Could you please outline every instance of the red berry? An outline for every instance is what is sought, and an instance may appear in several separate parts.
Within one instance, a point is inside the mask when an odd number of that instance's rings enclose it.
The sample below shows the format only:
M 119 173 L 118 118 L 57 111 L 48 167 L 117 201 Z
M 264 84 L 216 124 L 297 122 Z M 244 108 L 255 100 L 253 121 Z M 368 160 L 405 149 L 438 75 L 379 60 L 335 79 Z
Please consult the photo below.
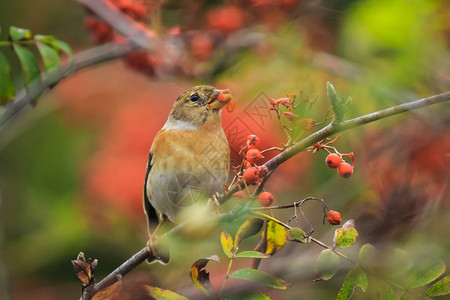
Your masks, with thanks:
M 333 154 L 329 154 L 326 158 L 326 164 L 331 168 L 337 168 L 341 165 L 342 161 L 342 159 L 338 154 L 334 153 L 331 153 Z
M 249 149 L 246 154 L 246 158 L 251 164 L 255 164 L 258 161 L 263 158 L 262 154 L 261 153 L 258 149 Z
M 259 178 L 259 171 L 258 169 L 254 167 L 249 167 L 251 168 L 246 169 L 244 173 L 242 178 L 249 184 L 251 185 L 256 184 Z
M 341 222 L 341 214 L 339 212 L 332 210 L 330 210 L 327 215 L 327 221 L 332 225 L 339 225 Z
M 247 139 L 247 145 L 249 149 L 252 148 L 253 148 L 260 143 L 260 140 L 258 136 L 251 134 L 253 135 L 249 135 Z
M 228 102 L 226 106 L 226 110 L 230 113 L 234 111 L 236 104 L 234 99 L 231 99 L 230 102 Z
M 341 177 L 348 178 L 352 175 L 353 171 L 353 167 L 348 163 L 347 162 L 343 162 L 339 165 L 338 172 Z
M 272 194 L 269 192 L 263 192 L 259 194 L 258 198 L 260 205 L 264 207 L 268 207 L 271 205 L 272 205 L 274 199 Z

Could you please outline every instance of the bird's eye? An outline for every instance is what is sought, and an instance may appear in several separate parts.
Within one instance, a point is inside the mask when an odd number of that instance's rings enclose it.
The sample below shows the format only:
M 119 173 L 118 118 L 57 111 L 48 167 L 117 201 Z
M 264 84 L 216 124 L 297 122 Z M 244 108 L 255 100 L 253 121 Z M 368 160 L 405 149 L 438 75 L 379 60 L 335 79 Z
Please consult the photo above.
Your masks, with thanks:
M 199 95 L 197 94 L 193 94 L 192 96 L 191 94 L 190 100 L 194 102 L 198 100 L 199 99 Z

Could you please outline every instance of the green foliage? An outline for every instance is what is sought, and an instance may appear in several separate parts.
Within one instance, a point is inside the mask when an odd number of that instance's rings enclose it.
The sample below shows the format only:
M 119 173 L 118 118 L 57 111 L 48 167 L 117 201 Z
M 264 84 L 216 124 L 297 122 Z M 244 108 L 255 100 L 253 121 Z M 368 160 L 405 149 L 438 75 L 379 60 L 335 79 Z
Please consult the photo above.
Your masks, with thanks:
M 250 219 L 245 221 L 239 228 L 236 234 L 234 242 L 234 248 L 238 248 L 241 241 L 260 232 L 264 222 L 262 219 L 256 218 L 252 218 Z
M 450 294 L 450 275 L 448 275 L 443 278 L 437 282 L 427 290 L 426 295 L 430 297 L 440 296 Z
M 334 245 L 338 248 L 345 248 L 349 247 L 355 243 L 358 235 L 358 233 L 354 227 L 342 227 L 344 228 L 337 229 L 335 232 Z
M 306 234 L 301 228 L 295 227 L 293 228 L 288 230 L 286 234 L 287 235 L 287 239 L 291 241 L 294 241 L 302 243 L 307 243 L 308 241 Z
M 243 251 L 238 253 L 233 257 L 236 258 L 266 258 L 270 257 L 270 255 L 256 251 Z
M 228 276 L 232 278 L 241 279 L 258 283 L 263 284 L 270 287 L 278 289 L 285 289 L 290 285 L 287 282 L 268 273 L 259 270 L 251 269 L 240 269 Z
M 395 300 L 395 294 L 391 287 L 387 282 L 383 281 L 382 281 L 379 287 L 379 290 L 380 300 Z
M 10 70 L 9 65 L 4 55 L 0 52 L 0 105 L 2 105 L 14 98 L 14 86 L 10 76 Z
M 334 118 L 336 122 L 340 122 L 344 120 L 345 113 L 346 113 L 352 101 L 351 96 L 346 99 L 341 98 L 337 97 L 337 95 L 334 87 L 332 83 L 328 82 L 327 83 L 327 95 L 331 104 L 334 114 Z
M 339 267 L 340 263 L 340 261 L 339 256 L 330 249 L 326 249 L 321 252 L 317 258 L 315 266 L 315 272 L 319 274 L 321 276 L 316 280 L 326 280 L 324 281 L 331 279 L 336 273 Z
M 349 272 L 337 296 L 336 300 L 341 300 L 350 299 L 353 293 L 355 287 L 359 287 L 364 291 L 366 291 L 368 286 L 368 279 L 366 273 L 359 267 L 357 266 L 352 269 Z
M 62 71 L 60 54 L 63 52 L 69 57 L 69 67 L 73 62 L 73 58 L 71 49 L 65 42 L 58 40 L 52 36 L 40 35 L 35 35 L 33 40 L 31 30 L 11 26 L 9 29 L 9 38 L 11 42 L 4 44 L 11 46 L 19 61 L 24 77 L 25 86 L 28 86 L 41 83 L 41 70 L 38 61 L 33 53 L 28 46 L 35 44 L 42 59 L 44 66 L 44 73 L 48 79 L 49 74 Z M 9 64 L 4 55 L 0 52 L 0 105 L 12 100 L 14 96 L 14 86 L 11 79 Z
M 407 283 L 408 288 L 414 288 L 423 286 L 433 281 L 445 272 L 446 267 L 444 262 L 439 259 L 426 259 L 418 263 L 412 271 L 408 278 Z

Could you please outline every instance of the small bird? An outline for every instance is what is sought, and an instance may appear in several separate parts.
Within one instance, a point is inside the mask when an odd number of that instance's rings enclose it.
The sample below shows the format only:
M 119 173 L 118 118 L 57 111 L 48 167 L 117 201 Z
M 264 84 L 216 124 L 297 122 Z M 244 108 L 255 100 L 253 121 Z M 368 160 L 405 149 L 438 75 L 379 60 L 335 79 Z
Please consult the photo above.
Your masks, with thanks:
M 156 247 L 156 234 L 161 225 L 167 220 L 176 223 L 176 216 L 180 207 L 188 206 L 197 200 L 195 196 L 201 194 L 210 196 L 219 191 L 228 178 L 230 161 L 230 151 L 228 142 L 222 127 L 221 109 L 233 99 L 228 90 L 220 90 L 210 86 L 202 85 L 190 88 L 180 94 L 173 106 L 167 121 L 160 131 L 156 134 L 150 150 L 145 178 L 144 191 L 144 210 L 146 214 L 150 239 L 147 245 L 155 258 L 161 262 L 168 262 L 168 258 L 158 254 Z M 152 233 L 151 226 L 158 220 L 158 225 Z

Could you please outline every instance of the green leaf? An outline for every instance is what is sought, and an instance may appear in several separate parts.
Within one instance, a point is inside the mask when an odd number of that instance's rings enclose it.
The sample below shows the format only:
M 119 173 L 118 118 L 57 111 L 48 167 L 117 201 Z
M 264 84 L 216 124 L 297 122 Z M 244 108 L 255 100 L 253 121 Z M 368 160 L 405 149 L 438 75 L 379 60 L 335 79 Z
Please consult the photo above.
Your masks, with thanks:
M 241 225 L 236 234 L 234 242 L 234 247 L 237 248 L 242 240 L 254 235 L 261 231 L 262 226 L 264 222 L 262 219 L 257 218 L 253 218 L 249 220 L 247 220 Z
M 290 284 L 285 281 L 270 274 L 259 270 L 251 269 L 240 269 L 231 274 L 229 277 L 239 279 L 241 279 L 254 282 L 263 284 L 270 287 L 278 289 L 286 289 Z
M 272 255 L 279 251 L 283 248 L 287 241 L 286 230 L 287 232 L 286 228 L 270 220 L 267 224 L 267 229 L 266 227 L 267 232 L 266 237 L 267 245 L 266 249 L 266 253 Z
M 354 227 L 344 227 L 346 228 L 341 228 L 336 230 L 335 233 L 334 243 L 335 247 L 342 248 L 346 248 L 354 244 L 358 235 L 358 233 Z
M 431 282 L 436 279 L 444 273 L 446 268 L 445 264 L 442 260 L 438 259 L 428 259 L 423 261 L 414 269 L 412 271 L 407 281 L 407 286 L 410 288 L 415 288 L 423 286 Z
M 450 294 L 450 275 L 447 275 L 447 276 L 438 281 L 427 290 L 426 295 L 430 297 L 439 296 Z
M 243 300 L 241 299 L 250 300 L 271 300 L 271 298 L 264 294 L 252 291 L 248 291 L 250 292 L 245 292 L 229 296 L 228 296 L 222 299 L 227 300 Z
M 291 229 L 286 232 L 288 240 L 303 243 L 307 243 L 308 241 L 306 234 L 301 228 L 295 227 Z
M 41 38 L 44 36 L 36 35 L 35 38 L 36 44 L 42 58 L 46 72 L 49 73 L 60 70 L 61 65 L 61 61 L 58 52 L 52 47 L 48 45 L 44 42 L 45 38 Z
M 336 273 L 338 269 L 340 262 L 339 256 L 330 249 L 326 249 L 321 252 L 318 257 L 316 261 L 315 270 L 315 272 L 319 274 L 320 276 L 319 278 L 314 281 L 324 280 L 328 280 L 332 278 Z
M 18 41 L 27 40 L 31 39 L 31 31 L 27 29 L 19 28 L 14 26 L 10 26 L 9 31 L 9 35 L 12 41 Z
M 233 257 L 237 258 L 266 258 L 270 257 L 270 255 L 256 251 L 243 251 L 239 253 L 238 253 Z
M 382 281 L 379 287 L 379 290 L 380 300 L 395 300 L 395 294 L 394 292 L 388 283 L 384 281 Z
M 223 251 L 227 257 L 231 258 L 234 256 L 235 250 L 234 245 L 233 247 L 233 242 L 232 238 L 230 234 L 226 232 L 221 232 L 221 234 L 220 239 L 223 250 Z
M 407 293 L 408 292 L 403 292 L 400 298 L 400 300 L 411 300 L 411 299 Z
M 55 39 L 53 40 L 49 40 L 47 43 L 51 45 L 54 49 L 57 49 L 64 52 L 68 55 L 69 59 L 69 63 L 72 64 L 73 62 L 73 56 L 72 51 L 69 45 L 63 41 Z
M 395 277 L 399 276 L 405 273 L 412 268 L 412 260 L 409 254 L 405 251 L 397 248 L 396 250 L 395 248 L 393 255 L 387 259 L 387 263 L 389 267 L 389 272 L 390 276 Z
M 327 95 L 332 106 L 333 111 L 334 113 L 334 117 L 337 122 L 340 122 L 344 120 L 344 116 L 350 105 L 352 100 L 349 96 L 345 101 L 344 99 L 337 97 L 337 95 L 334 86 L 329 82 L 327 82 Z
M 191 267 L 190 271 L 191 279 L 194 285 L 207 296 L 211 296 L 214 294 L 210 280 L 209 275 L 205 268 L 210 260 L 219 261 L 219 259 L 216 255 L 212 255 L 214 256 L 197 260 Z
M 372 266 L 376 263 L 376 259 L 375 255 L 376 250 L 374 246 L 370 244 L 365 244 L 360 248 L 358 259 L 360 264 L 364 266 Z
M 0 52 L 0 105 L 2 105 L 8 102 L 14 98 L 14 86 L 10 76 L 10 70 L 8 62 L 4 55 Z
M 368 286 L 368 280 L 367 276 L 361 268 L 357 267 L 351 269 L 348 274 L 338 294 L 336 299 L 339 300 L 350 299 L 353 293 L 355 287 L 358 286 L 365 292 Z
M 23 71 L 25 76 L 25 82 L 27 86 L 34 80 L 40 78 L 40 70 L 37 61 L 35 57 L 31 51 L 25 47 L 18 44 L 14 43 L 13 48 L 20 62 Z
M 145 287 L 147 291 L 150 296 L 157 300 L 187 300 L 189 299 L 172 291 L 146 285 Z

